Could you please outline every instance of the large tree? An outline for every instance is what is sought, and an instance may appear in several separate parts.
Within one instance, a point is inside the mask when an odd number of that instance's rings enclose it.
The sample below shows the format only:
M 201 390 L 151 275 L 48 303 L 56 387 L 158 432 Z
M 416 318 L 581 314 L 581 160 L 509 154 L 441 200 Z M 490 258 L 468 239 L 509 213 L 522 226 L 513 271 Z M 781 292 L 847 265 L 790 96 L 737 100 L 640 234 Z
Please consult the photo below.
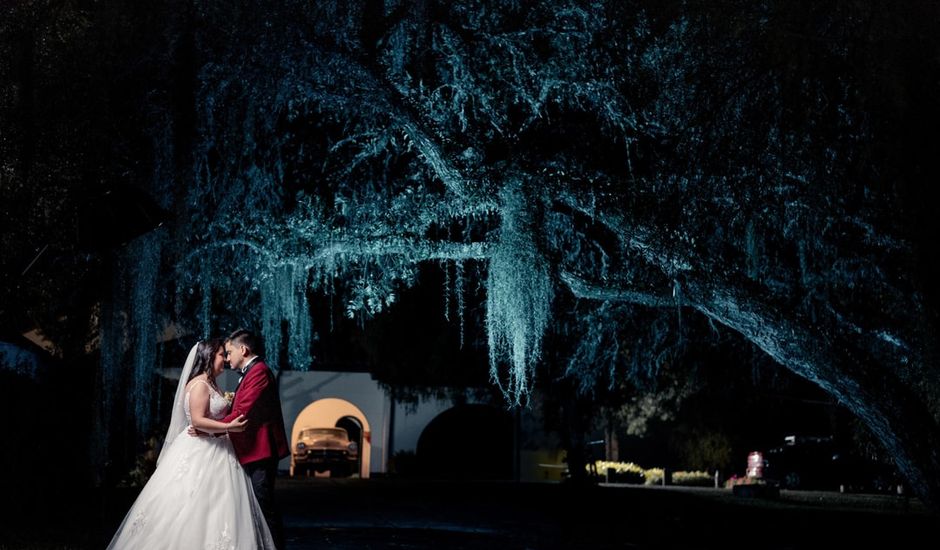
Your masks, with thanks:
M 136 96 L 167 124 L 151 124 L 153 175 L 145 186 L 177 214 L 177 222 L 129 248 L 127 299 L 134 302 L 132 319 L 105 312 L 106 355 L 117 357 L 126 332 L 145 335 L 164 317 L 208 331 L 232 294 L 260 306 L 263 330 L 279 362 L 301 370 L 310 366 L 310 290 L 342 295 L 349 316 L 380 314 L 402 286 L 413 285 L 419 262 L 442 262 L 460 281 L 486 278 L 486 330 L 494 381 L 516 400 L 527 393 L 558 293 L 631 307 L 608 307 L 586 334 L 595 342 L 606 341 L 594 331 L 615 330 L 624 312 L 639 307 L 675 316 L 677 308 L 731 328 L 786 367 L 827 390 L 870 427 L 923 500 L 940 505 L 940 429 L 937 386 L 935 263 L 925 246 L 938 230 L 925 190 L 933 178 L 939 49 L 931 24 L 940 15 L 934 2 L 717 2 L 418 2 L 195 2 L 179 16 L 164 18 L 166 43 L 154 40 L 151 61 L 171 64 L 176 102 L 161 101 L 159 92 Z M 137 336 L 136 369 L 144 377 L 152 344 Z M 579 369 L 596 365 L 586 354 Z

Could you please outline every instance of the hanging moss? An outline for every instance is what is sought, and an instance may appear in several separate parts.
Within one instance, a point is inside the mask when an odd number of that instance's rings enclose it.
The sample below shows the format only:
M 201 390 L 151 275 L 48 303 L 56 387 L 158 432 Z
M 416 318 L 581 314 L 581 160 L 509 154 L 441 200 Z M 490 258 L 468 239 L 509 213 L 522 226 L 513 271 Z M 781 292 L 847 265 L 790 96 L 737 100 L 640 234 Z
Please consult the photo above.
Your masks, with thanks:
M 138 433 L 143 434 L 148 432 L 152 425 L 152 407 L 156 377 L 154 366 L 157 362 L 157 348 L 154 344 L 158 333 L 157 291 L 157 280 L 160 270 L 162 246 L 165 235 L 163 231 L 154 231 L 139 238 L 129 247 L 127 253 L 133 264 L 132 301 L 129 312 L 132 317 L 131 324 L 134 345 L 132 354 L 133 366 L 133 381 L 129 389 L 138 397 L 134 400 L 134 416 Z
M 534 210 L 528 203 L 517 181 L 506 186 L 500 195 L 503 205 L 503 214 L 498 243 L 490 259 L 487 283 L 487 305 L 486 326 L 488 338 L 491 378 L 515 404 L 520 404 L 529 391 L 529 384 L 541 352 L 542 339 L 549 322 L 553 288 L 548 264 L 536 245 L 532 214 Z M 502 373 L 500 367 L 508 363 L 506 371 Z
M 312 361 L 310 350 L 312 326 L 307 296 L 308 282 L 308 272 L 305 267 L 295 264 L 285 264 L 274 269 L 273 274 L 265 277 L 261 287 L 261 320 L 262 332 L 266 345 L 265 353 L 267 362 L 278 369 L 285 369 L 306 371 L 310 368 Z M 282 324 L 286 324 L 287 344 L 288 357 L 282 357 L 281 352 L 284 347 L 282 340 Z

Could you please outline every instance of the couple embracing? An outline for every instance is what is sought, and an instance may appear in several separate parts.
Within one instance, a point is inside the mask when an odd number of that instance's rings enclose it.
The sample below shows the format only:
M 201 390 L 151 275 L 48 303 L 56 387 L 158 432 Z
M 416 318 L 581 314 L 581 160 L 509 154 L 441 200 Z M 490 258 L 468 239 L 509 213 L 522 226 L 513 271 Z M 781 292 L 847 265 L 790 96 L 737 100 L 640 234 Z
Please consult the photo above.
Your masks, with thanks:
M 283 531 L 280 516 L 272 498 L 278 461 L 289 453 L 276 381 L 272 372 L 256 353 L 261 350 L 260 341 L 248 330 L 237 330 L 227 340 L 213 339 L 197 343 L 191 350 L 184 366 L 174 400 L 172 419 L 155 471 L 124 519 L 108 548 L 161 549 L 217 548 L 234 549 L 283 548 Z M 227 365 L 242 374 L 230 405 L 215 381 Z

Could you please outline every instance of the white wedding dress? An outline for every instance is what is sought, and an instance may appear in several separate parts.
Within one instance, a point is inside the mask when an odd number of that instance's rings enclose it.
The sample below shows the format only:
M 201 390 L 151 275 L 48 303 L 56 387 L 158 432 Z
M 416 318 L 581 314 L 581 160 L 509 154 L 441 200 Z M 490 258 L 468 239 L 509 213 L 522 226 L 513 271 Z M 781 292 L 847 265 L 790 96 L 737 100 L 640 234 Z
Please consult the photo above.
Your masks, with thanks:
M 173 550 L 192 549 L 218 550 L 271 549 L 275 547 L 247 475 L 238 461 L 229 437 L 192 437 L 184 429 L 161 454 L 156 470 L 137 498 L 112 540 L 108 548 L 144 550 L 163 549 Z M 216 420 L 223 418 L 229 406 L 224 397 L 210 387 L 209 416 Z M 185 391 L 183 403 L 187 423 L 192 423 L 189 408 L 189 392 Z

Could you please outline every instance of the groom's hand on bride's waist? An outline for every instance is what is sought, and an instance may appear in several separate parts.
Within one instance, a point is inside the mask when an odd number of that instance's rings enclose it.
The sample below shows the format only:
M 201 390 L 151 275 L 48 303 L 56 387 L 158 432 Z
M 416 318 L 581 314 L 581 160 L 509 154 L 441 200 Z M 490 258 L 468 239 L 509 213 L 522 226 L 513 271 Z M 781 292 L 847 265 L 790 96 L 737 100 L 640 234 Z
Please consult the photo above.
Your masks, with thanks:
M 187 431 L 190 436 L 197 437 L 209 436 L 214 435 L 203 431 L 199 430 L 192 426 L 190 426 Z
M 211 433 L 202 431 L 190 426 L 187 432 L 190 436 L 197 437 L 220 437 L 228 434 L 224 432 L 218 433 Z

